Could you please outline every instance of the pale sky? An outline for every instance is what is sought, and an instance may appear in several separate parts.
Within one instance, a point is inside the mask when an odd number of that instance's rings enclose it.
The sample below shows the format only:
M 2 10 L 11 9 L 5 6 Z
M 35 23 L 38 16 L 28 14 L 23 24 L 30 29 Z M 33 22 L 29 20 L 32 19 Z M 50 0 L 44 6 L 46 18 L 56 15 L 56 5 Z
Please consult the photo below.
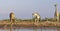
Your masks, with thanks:
M 41 18 L 45 18 L 46 17 L 50 18 L 54 17 L 55 8 L 54 5 L 55 4 L 57 3 L 58 5 L 58 10 L 60 13 L 60 0 L 0 0 L 0 19 L 8 19 L 9 17 L 9 13 L 13 11 L 14 11 L 15 15 L 16 18 L 27 19 L 32 18 L 32 13 L 37 12 L 40 14 Z

